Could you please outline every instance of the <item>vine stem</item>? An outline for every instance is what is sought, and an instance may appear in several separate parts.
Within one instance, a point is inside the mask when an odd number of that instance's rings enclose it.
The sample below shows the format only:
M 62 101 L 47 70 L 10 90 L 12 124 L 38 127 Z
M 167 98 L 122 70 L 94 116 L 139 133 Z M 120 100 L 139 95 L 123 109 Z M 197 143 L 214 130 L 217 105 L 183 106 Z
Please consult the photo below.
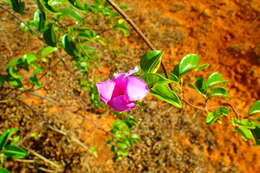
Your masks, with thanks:
M 229 103 L 224 103 L 223 105 L 229 106 L 235 114 L 236 115 L 238 119 L 242 117 L 233 105 Z
M 133 26 L 132 27 L 136 32 L 143 40 L 146 44 L 151 50 L 156 50 L 155 46 L 151 43 L 151 42 L 144 34 L 139 27 L 135 24 L 131 18 L 129 18 L 127 14 L 122 10 L 120 8 L 116 3 L 111 0 L 105 0 L 123 17 L 126 21 L 127 21 L 129 25 Z M 164 62 L 161 62 L 161 66 L 164 73 L 166 77 L 167 78 L 168 78 L 168 74 L 165 66 L 163 63 Z
M 197 106 L 194 105 L 183 98 L 182 97 L 182 101 L 183 101 L 190 106 L 196 109 L 200 110 L 204 112 L 207 112 L 207 110 L 201 107 Z

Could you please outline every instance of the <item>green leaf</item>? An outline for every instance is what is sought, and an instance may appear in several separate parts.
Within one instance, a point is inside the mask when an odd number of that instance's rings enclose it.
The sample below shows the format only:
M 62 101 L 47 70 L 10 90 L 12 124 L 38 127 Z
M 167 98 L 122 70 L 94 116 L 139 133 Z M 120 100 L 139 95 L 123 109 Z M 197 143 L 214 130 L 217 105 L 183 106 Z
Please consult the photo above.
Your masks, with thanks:
M 180 62 L 178 68 L 179 72 L 178 70 L 178 74 L 175 75 L 180 76 L 181 76 L 191 71 L 196 68 L 199 62 L 199 56 L 195 54 L 189 54 L 185 56 L 184 56 Z
M 128 156 L 129 154 L 129 152 L 124 150 L 117 150 L 116 153 L 118 156 Z
M 68 0 L 70 4 L 74 6 L 76 8 L 80 10 L 86 10 L 87 8 L 87 4 L 82 4 L 80 1 L 76 0 Z
M 118 141 L 116 144 L 117 147 L 123 149 L 128 149 L 126 148 L 130 147 L 129 142 L 126 140 L 122 141 Z
M 7 169 L 3 168 L 0 168 L 0 173 L 10 173 Z
M 116 30 L 121 31 L 124 35 L 126 37 L 130 35 L 128 24 L 124 19 L 119 19 L 118 21 L 112 24 L 112 28 Z
M 161 62 L 161 57 L 162 59 L 163 52 L 159 50 L 152 50 L 154 51 L 150 51 L 144 54 L 141 58 L 140 66 L 142 71 L 152 73 L 156 73 L 156 72 L 160 66 Z
M 77 12 L 70 8 L 63 8 L 59 9 L 59 12 L 64 16 L 68 16 L 75 19 L 77 22 L 82 23 L 83 23 L 83 17 Z
M 226 107 L 221 107 L 217 109 L 213 112 L 209 112 L 206 119 L 206 123 L 209 125 L 210 125 L 219 120 L 220 117 L 224 115 L 228 115 L 229 113 L 229 109 Z
M 193 70 L 197 71 L 200 71 L 201 70 L 209 67 L 209 64 L 202 64 L 198 66 Z
M 52 6 L 51 7 L 48 3 L 49 0 L 41 0 L 44 7 L 49 11 L 55 13 L 57 13 L 57 9 L 56 11 Z
M 248 115 L 249 113 L 249 115 L 253 115 L 259 113 L 260 113 L 260 100 L 258 100 L 250 107 Z
M 13 134 L 14 134 L 19 130 L 16 128 L 9 128 L 11 129 L 7 129 L 0 137 L 0 151 L 4 148 L 7 142 Z
M 40 52 L 41 57 L 45 57 L 54 52 L 58 50 L 58 48 L 56 47 L 46 46 L 48 47 L 43 48 Z
M 170 77 L 169 77 L 171 81 L 176 82 L 174 83 L 179 83 L 180 81 L 180 80 L 175 74 L 171 72 L 170 75 Z
M 27 151 L 17 146 L 13 145 L 7 145 L 4 149 L 3 151 L 4 155 L 8 157 L 9 158 L 23 158 L 27 156 L 28 156 L 28 155 Z
M 250 129 L 249 129 L 245 127 L 241 126 L 240 127 L 235 129 L 236 133 L 237 132 L 244 137 L 245 140 L 248 140 L 253 138 L 254 137 Z
M 34 14 L 34 24 L 38 31 L 42 32 L 43 30 L 44 32 L 45 27 L 46 17 L 45 12 L 38 9 L 37 9 Z
M 201 94 L 205 95 L 206 94 L 208 90 L 208 86 L 207 82 L 204 78 L 200 77 L 198 77 L 197 76 L 196 81 L 195 83 L 196 87 Z
M 94 33 L 94 31 L 90 29 L 88 29 L 84 30 L 85 31 L 79 33 L 77 36 L 77 38 L 82 39 L 84 39 L 84 41 L 91 41 L 95 40 L 94 41 L 99 39 L 101 37 L 97 35 L 95 31 Z
M 213 124 L 216 120 L 216 117 L 215 117 L 213 112 L 209 112 L 206 118 L 206 123 L 209 125 Z
M 237 119 L 233 119 L 232 122 L 233 125 L 236 126 L 241 126 L 245 127 L 249 129 L 255 129 L 256 127 L 260 128 L 260 124 L 254 121 L 246 119 L 239 119 L 239 120 Z
M 37 76 L 33 76 L 29 78 L 31 79 L 30 80 L 31 84 L 32 84 L 38 88 L 42 87 L 41 86 L 41 84 L 38 79 Z
M 47 45 L 54 47 L 56 47 L 57 42 L 57 38 L 55 33 L 54 30 L 53 24 L 49 24 L 45 27 L 48 28 L 44 31 L 43 36 L 44 39 Z
M 23 61 L 27 63 L 29 65 L 33 62 L 37 60 L 37 59 L 36 55 L 32 53 L 27 53 L 29 54 L 26 54 L 22 57 Z
M 157 73 L 145 73 L 144 75 L 140 76 L 146 83 L 150 89 L 151 88 L 157 83 L 166 84 L 167 84 L 171 82 L 171 81 L 167 79 L 163 76 Z
M 219 86 L 219 87 L 212 88 L 209 94 L 208 95 L 209 98 L 216 97 L 225 97 L 225 98 L 229 97 L 228 91 L 223 87 Z
M 256 127 L 256 128 L 251 130 L 252 134 L 253 134 L 256 145 L 260 145 L 260 127 Z
M 22 76 L 16 73 L 19 71 L 15 69 L 16 67 L 17 66 L 21 64 L 22 63 L 22 59 L 13 59 L 10 61 L 9 62 L 7 66 L 7 70 L 9 75 L 13 77 L 15 79 L 22 79 Z
M 25 5 L 24 2 L 23 2 L 20 0 L 10 0 L 10 5 L 13 10 L 18 13 L 23 14 L 24 12 Z
M 7 80 L 8 84 L 16 88 L 22 88 L 23 84 L 22 86 L 22 83 L 20 79 L 8 78 Z
M 182 108 L 182 104 L 180 98 L 167 86 L 169 85 L 163 84 L 158 83 L 160 84 L 156 84 L 152 87 L 151 92 L 151 94 L 166 102 L 171 104 L 178 108 Z
M 69 55 L 73 56 L 77 56 L 78 54 L 77 50 L 76 45 L 69 36 L 68 34 L 65 34 L 63 37 L 62 41 L 64 49 Z
M 216 73 L 212 73 L 208 78 L 208 82 L 207 80 L 208 84 L 208 86 L 211 87 L 217 84 L 225 83 L 227 81 L 223 80 L 222 75 L 218 72 L 214 72 Z
M 218 116 L 227 115 L 228 115 L 230 111 L 228 111 L 230 110 L 226 107 L 223 106 L 219 108 L 214 111 L 214 114 Z
M 131 137 L 132 140 L 136 141 L 140 141 L 141 139 L 141 137 L 137 134 L 132 134 Z

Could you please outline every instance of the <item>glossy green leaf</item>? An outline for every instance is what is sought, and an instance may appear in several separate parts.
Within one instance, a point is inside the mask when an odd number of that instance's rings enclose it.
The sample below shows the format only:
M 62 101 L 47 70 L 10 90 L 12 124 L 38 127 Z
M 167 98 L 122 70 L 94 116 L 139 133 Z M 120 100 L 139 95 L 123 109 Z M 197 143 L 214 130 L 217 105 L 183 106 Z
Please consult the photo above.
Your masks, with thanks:
M 29 78 L 31 79 L 30 80 L 31 84 L 32 84 L 38 88 L 42 87 L 41 86 L 41 84 L 37 77 L 38 76 L 33 76 Z
M 208 77 L 208 81 L 206 82 L 208 82 L 208 86 L 211 87 L 217 84 L 225 83 L 227 81 L 223 80 L 222 76 L 219 72 L 215 72 L 213 73 Z
M 162 84 L 158 83 L 160 84 L 155 84 L 152 88 L 150 93 L 155 96 L 164 101 L 173 105 L 178 108 L 182 108 L 182 104 L 180 98 L 169 88 L 167 84 Z
M 79 32 L 79 35 L 78 33 L 77 38 L 87 40 L 85 41 L 90 41 L 97 40 L 101 37 L 97 35 L 95 31 L 94 33 L 94 31 L 90 29 L 87 29 L 81 32 Z
M 229 113 L 229 109 L 226 107 L 221 107 L 217 109 L 213 112 L 209 112 L 206 119 L 206 123 L 209 125 L 210 125 L 219 120 L 220 117 L 224 115 L 228 115 Z
M 7 81 L 9 85 L 14 87 L 17 88 L 22 88 L 22 83 L 20 79 L 18 79 L 8 78 Z
M 199 71 L 209 67 L 209 64 L 202 64 L 198 66 L 193 70 L 198 71 Z
M 69 36 L 70 35 L 66 34 L 63 36 L 62 42 L 64 49 L 68 54 L 72 56 L 76 56 L 78 55 L 78 51 L 77 50 L 76 45 Z
M 45 28 L 46 18 L 45 12 L 38 9 L 37 9 L 34 14 L 34 24 L 38 31 L 42 32 L 42 30 L 43 32 Z
M 23 61 L 27 63 L 29 65 L 33 62 L 37 60 L 37 59 L 36 55 L 32 53 L 27 53 L 29 54 L 26 54 L 22 57 Z
M 130 35 L 128 24 L 124 19 L 119 19 L 118 21 L 112 24 L 112 28 L 116 30 L 121 31 L 124 35 L 126 37 Z
M 31 21 L 26 21 L 28 22 L 24 22 L 20 23 L 20 26 L 19 26 L 24 32 L 31 33 L 32 35 L 33 32 L 29 26 L 30 26 Z
M 117 150 L 116 153 L 118 156 L 128 156 L 129 154 L 129 152 L 125 150 Z
M 204 78 L 200 77 L 197 77 L 195 83 L 196 88 L 198 89 L 200 93 L 205 95 L 206 94 L 208 90 L 208 86 L 207 82 Z
M 118 141 L 116 144 L 116 146 L 122 149 L 128 149 L 126 148 L 130 147 L 129 142 L 128 143 L 125 139 L 124 141 Z
M 54 47 L 56 47 L 57 42 L 57 38 L 54 30 L 53 24 L 48 24 L 46 27 L 46 29 L 43 34 L 43 37 L 47 45 Z
M 150 51 L 144 54 L 141 58 L 140 66 L 142 71 L 152 73 L 156 73 L 156 72 L 160 66 L 161 62 L 161 57 L 162 59 L 163 52 L 159 50 L 153 50 L 155 51 Z
M 170 77 L 169 77 L 171 81 L 176 82 L 174 83 L 179 83 L 180 81 L 180 80 L 175 74 L 171 72 L 170 75 Z
M 70 4 L 79 10 L 86 10 L 87 6 L 87 4 L 83 4 L 78 0 L 68 0 Z
M 140 76 L 146 83 L 150 89 L 151 88 L 157 83 L 166 84 L 167 84 L 171 82 L 171 81 L 167 79 L 163 76 L 157 73 L 145 73 L 144 75 Z
M 131 136 L 131 140 L 132 139 L 136 141 L 142 140 L 141 139 L 141 137 L 137 134 L 132 134 Z
M 22 79 L 22 76 L 16 73 L 19 71 L 15 68 L 22 63 L 22 60 L 20 59 L 13 59 L 10 61 L 9 62 L 7 66 L 7 70 L 9 75 L 13 77 L 15 79 Z
M 18 13 L 23 14 L 24 12 L 25 5 L 23 1 L 22 3 L 22 0 L 10 0 L 10 5 L 13 10 Z
M 63 15 L 61 16 L 68 16 L 75 19 L 78 23 L 83 23 L 83 18 L 79 13 L 74 10 L 70 8 L 61 8 L 60 10 L 59 8 L 59 12 Z
M 256 127 L 256 128 L 251 130 L 252 133 L 254 137 L 255 143 L 256 145 L 260 145 L 260 127 Z
M 181 60 L 179 64 L 178 71 L 179 69 L 177 76 L 181 76 L 187 73 L 188 72 L 189 72 L 196 68 L 199 62 L 199 56 L 195 54 L 189 54 L 185 56 L 181 59 Z
M 50 12 L 57 13 L 57 10 L 55 9 L 51 6 L 50 6 L 48 2 L 50 0 L 41 0 L 42 3 L 45 8 Z
M 4 149 L 3 151 L 4 155 L 8 157 L 9 158 L 23 158 L 27 156 L 28 156 L 28 155 L 27 151 L 17 146 L 13 145 L 7 145 Z
M 250 107 L 248 115 L 249 113 L 249 115 L 253 115 L 259 113 L 260 113 L 260 100 L 258 100 Z
M 216 97 L 225 97 L 225 98 L 229 97 L 228 91 L 223 87 L 219 86 L 219 87 L 212 88 L 209 94 L 208 95 L 209 98 Z
M 206 118 L 206 123 L 209 125 L 213 124 L 216 120 L 216 115 L 215 117 L 213 112 L 209 112 Z
M 249 129 L 245 127 L 241 126 L 240 127 L 235 129 L 236 133 L 237 132 L 244 137 L 245 140 L 248 140 L 253 138 L 254 137 L 250 129 Z
M 7 169 L 3 168 L 0 168 L 0 173 L 10 173 Z
M 19 130 L 16 128 L 9 128 L 11 129 L 7 129 L 6 132 L 5 130 L 3 134 L 1 134 L 0 139 L 0 151 L 4 148 L 7 143 L 7 142 L 11 136 L 17 132 Z
M 233 125 L 236 126 L 241 126 L 245 127 L 249 129 L 255 129 L 256 127 L 260 128 L 260 123 L 258 123 L 255 121 L 254 121 L 247 119 L 238 119 L 240 120 L 236 119 L 233 119 L 232 122 Z
M 40 51 L 40 53 L 41 57 L 45 57 L 49 55 L 58 50 L 58 48 L 56 47 L 48 46 L 44 48 Z

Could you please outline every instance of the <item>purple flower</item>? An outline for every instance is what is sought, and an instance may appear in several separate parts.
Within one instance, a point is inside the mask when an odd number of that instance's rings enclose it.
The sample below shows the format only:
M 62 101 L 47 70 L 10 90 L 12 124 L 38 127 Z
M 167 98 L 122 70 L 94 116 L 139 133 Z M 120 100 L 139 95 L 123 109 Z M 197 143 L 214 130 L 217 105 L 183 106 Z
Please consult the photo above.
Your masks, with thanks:
M 136 101 L 145 97 L 149 91 L 149 89 L 145 82 L 139 78 L 130 75 L 138 71 L 137 67 L 133 70 L 131 70 L 125 73 L 123 73 L 115 74 L 113 79 L 104 81 L 105 82 L 97 82 L 96 84 L 99 94 L 101 100 L 110 106 L 116 111 L 121 112 L 127 111 L 135 108 L 134 100 L 135 101 Z

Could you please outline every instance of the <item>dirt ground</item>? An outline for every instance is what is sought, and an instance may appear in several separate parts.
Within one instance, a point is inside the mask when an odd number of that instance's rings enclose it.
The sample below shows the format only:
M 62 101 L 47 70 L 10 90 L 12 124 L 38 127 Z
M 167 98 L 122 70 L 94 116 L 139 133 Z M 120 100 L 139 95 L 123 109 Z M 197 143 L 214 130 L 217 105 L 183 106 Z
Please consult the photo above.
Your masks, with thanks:
M 18 97 L 9 97 L 2 99 L 5 94 L 11 93 L 15 96 L 15 92 L 5 89 L 0 89 L 0 131 L 12 127 L 20 128 L 20 136 L 24 139 L 22 146 L 30 151 L 29 161 L 20 160 L 8 160 L 4 166 L 15 173 L 51 172 L 96 173 L 131 172 L 150 173 L 184 173 L 188 172 L 201 173 L 255 173 L 260 172 L 260 149 L 251 142 L 246 142 L 237 134 L 233 132 L 228 118 L 224 119 L 222 124 L 206 125 L 204 114 L 187 106 L 181 111 L 149 95 L 143 102 L 144 111 L 135 110 L 131 112 L 141 124 L 134 130 L 141 136 L 142 140 L 131 149 L 132 154 L 120 161 L 112 160 L 113 155 L 106 144 L 114 117 L 110 109 L 106 107 L 95 110 L 91 108 L 87 93 L 80 90 L 76 80 L 77 74 L 73 69 L 73 64 L 63 52 L 59 52 L 54 56 L 53 65 L 62 57 L 67 64 L 61 62 L 49 71 L 42 82 L 44 87 L 36 92 L 37 96 L 23 94 Z M 127 12 L 157 48 L 165 50 L 164 62 L 169 72 L 186 53 L 195 53 L 200 55 L 201 62 L 211 64 L 207 72 L 202 70 L 201 75 L 206 76 L 211 72 L 219 71 L 229 81 L 228 85 L 232 99 L 227 100 L 236 106 L 237 110 L 245 117 L 250 104 L 260 99 L 260 1 L 256 0 L 127 0 L 119 1 L 131 9 Z M 149 49 L 132 30 L 131 35 L 125 39 L 121 34 L 103 33 L 103 37 L 110 38 L 111 47 L 100 50 L 92 77 L 97 76 L 105 80 L 115 72 L 125 71 L 135 66 L 139 61 L 139 56 Z M 0 72 L 3 72 L 6 62 L 12 58 L 18 57 L 29 52 L 34 52 L 41 48 L 42 44 L 37 38 L 21 31 L 18 25 L 10 15 L 0 9 Z M 201 105 L 201 97 L 188 87 L 185 96 L 189 101 L 197 105 Z M 30 133 L 40 133 L 40 138 L 31 138 Z M 93 146 L 97 147 L 97 153 L 90 152 L 88 148 Z M 209 106 L 222 102 L 217 99 L 210 102 Z M 41 95 L 54 100 L 41 99 Z M 84 108 L 74 113 L 76 107 Z M 71 105 L 68 110 L 64 105 Z M 45 158 L 39 157 L 37 153 Z M 187 79 L 187 83 L 192 80 Z

